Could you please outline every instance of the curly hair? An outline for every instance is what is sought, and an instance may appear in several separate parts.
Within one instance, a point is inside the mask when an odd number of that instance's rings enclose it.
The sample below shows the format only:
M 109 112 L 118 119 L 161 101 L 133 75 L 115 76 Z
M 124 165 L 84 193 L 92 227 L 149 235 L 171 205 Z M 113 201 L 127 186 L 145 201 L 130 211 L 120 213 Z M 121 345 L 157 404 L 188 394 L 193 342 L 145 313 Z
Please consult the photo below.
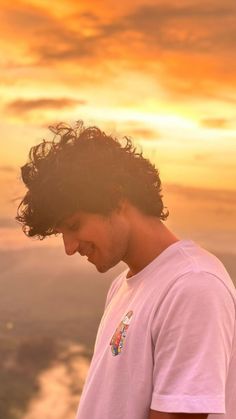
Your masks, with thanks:
M 79 120 L 74 128 L 63 123 L 48 128 L 56 134 L 52 141 L 44 141 L 30 149 L 29 160 L 21 169 L 22 178 L 28 190 L 18 207 L 16 220 L 21 223 L 24 233 L 30 237 L 35 236 L 40 239 L 56 233 L 55 229 L 59 222 L 78 211 L 83 211 L 108 215 L 118 206 L 121 199 L 125 198 L 144 213 L 150 215 L 155 216 L 165 221 L 169 214 L 168 210 L 164 210 L 161 192 L 161 183 L 158 171 L 150 161 L 142 156 L 142 152 L 138 153 L 132 142 L 128 137 L 124 137 L 125 143 L 123 144 L 115 138 L 106 134 L 96 127 L 84 127 L 83 122 Z

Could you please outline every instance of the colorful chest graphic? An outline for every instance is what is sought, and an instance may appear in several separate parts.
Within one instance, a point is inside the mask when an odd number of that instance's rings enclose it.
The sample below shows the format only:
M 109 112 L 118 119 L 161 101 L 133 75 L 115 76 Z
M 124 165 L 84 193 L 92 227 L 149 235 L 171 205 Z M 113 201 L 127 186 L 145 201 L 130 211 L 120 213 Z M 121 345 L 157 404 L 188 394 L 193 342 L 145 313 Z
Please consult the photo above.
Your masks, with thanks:
M 127 333 L 127 331 L 133 315 L 133 311 L 129 311 L 125 316 L 118 326 L 112 338 L 110 343 L 113 356 L 119 355 L 121 353 Z

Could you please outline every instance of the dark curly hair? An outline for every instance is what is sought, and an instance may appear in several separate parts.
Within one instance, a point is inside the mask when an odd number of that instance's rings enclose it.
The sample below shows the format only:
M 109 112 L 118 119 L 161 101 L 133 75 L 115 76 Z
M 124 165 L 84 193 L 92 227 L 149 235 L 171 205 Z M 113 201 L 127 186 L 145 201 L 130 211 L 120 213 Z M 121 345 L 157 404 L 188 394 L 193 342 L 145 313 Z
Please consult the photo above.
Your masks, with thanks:
M 115 138 L 106 134 L 96 127 L 85 127 L 79 120 L 74 128 L 62 123 L 48 128 L 56 134 L 52 141 L 44 141 L 30 149 L 29 160 L 21 169 L 22 178 L 28 190 L 18 207 L 16 219 L 22 224 L 24 233 L 29 237 L 36 236 L 41 239 L 56 233 L 55 228 L 62 220 L 79 210 L 107 215 L 111 213 L 118 206 L 120 199 L 125 198 L 144 213 L 165 220 L 169 214 L 168 210 L 164 211 L 161 192 L 161 183 L 158 171 L 150 161 L 143 157 L 142 152 L 138 153 L 131 140 L 124 136 L 124 145 Z

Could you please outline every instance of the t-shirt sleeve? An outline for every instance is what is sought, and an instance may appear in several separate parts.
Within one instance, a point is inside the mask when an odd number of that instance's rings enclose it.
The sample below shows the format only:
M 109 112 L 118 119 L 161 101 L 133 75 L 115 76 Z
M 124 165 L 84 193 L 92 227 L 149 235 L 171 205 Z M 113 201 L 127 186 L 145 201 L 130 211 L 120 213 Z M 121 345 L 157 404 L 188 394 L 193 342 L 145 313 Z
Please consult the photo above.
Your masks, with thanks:
M 235 324 L 235 307 L 233 298 L 225 285 L 218 277 L 206 272 L 193 272 L 184 275 L 176 280 L 165 297 L 154 318 L 152 326 L 152 334 L 154 350 L 153 389 L 151 409 L 166 412 L 205 413 L 225 413 L 225 388 L 233 341 Z

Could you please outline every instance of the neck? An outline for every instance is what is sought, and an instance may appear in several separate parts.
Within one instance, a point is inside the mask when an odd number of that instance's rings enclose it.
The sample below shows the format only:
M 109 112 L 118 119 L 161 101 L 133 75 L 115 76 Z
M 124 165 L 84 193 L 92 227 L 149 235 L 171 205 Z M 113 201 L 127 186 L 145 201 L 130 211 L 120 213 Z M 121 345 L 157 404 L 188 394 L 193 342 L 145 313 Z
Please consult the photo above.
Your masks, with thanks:
M 130 235 L 127 251 L 123 261 L 128 265 L 129 269 L 127 277 L 130 277 L 136 274 L 149 264 L 168 247 L 179 240 L 157 217 L 147 216 L 139 213 L 134 215 L 134 213 L 130 219 L 131 226 Z

